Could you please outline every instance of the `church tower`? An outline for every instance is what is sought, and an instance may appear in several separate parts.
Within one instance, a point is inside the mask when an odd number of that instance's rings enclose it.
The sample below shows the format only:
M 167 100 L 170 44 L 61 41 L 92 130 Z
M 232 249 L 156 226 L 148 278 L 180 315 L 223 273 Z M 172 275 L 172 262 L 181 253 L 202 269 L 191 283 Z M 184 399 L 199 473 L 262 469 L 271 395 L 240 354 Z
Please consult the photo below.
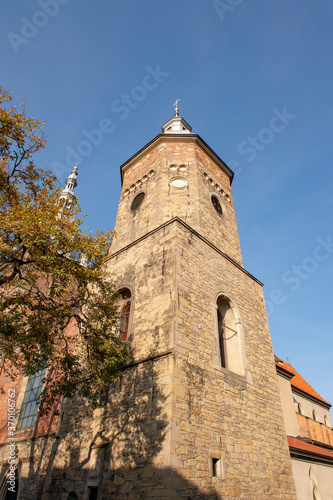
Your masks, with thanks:
M 179 114 L 176 102 L 175 115 L 161 127 L 163 132 L 121 166 L 122 188 L 115 228 L 116 234 L 107 265 L 108 271 L 118 285 L 121 296 L 121 335 L 129 344 L 134 360 L 124 368 L 122 378 L 114 384 L 98 431 L 103 443 L 103 456 L 95 460 L 95 479 L 88 480 L 87 488 L 98 488 L 100 498 L 135 499 L 220 499 L 235 498 L 260 499 L 292 499 L 296 496 L 278 389 L 273 355 L 261 282 L 244 269 L 241 253 L 231 187 L 233 173 L 230 169 Z

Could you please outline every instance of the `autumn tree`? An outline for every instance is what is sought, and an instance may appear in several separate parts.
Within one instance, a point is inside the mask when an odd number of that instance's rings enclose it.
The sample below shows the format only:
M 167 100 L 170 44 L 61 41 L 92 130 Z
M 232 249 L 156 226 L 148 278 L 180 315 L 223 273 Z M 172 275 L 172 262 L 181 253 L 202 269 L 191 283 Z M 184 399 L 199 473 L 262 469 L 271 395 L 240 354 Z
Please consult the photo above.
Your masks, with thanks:
M 43 133 L 43 123 L 27 116 L 26 103 L 19 107 L 12 105 L 11 94 L 0 88 L 0 332 L 0 353 L 5 373 L 9 376 L 30 375 L 47 368 L 47 380 L 41 396 L 41 411 L 48 411 L 60 393 L 67 397 L 79 394 L 88 399 L 93 406 L 97 404 L 101 388 L 115 377 L 120 365 L 128 358 L 127 346 L 119 339 L 117 294 L 112 282 L 105 272 L 104 263 L 112 237 L 112 232 L 91 234 L 84 231 L 79 207 L 76 202 L 59 205 L 60 189 L 57 184 L 57 179 L 51 171 L 37 167 L 33 155 L 46 145 L 46 139 Z

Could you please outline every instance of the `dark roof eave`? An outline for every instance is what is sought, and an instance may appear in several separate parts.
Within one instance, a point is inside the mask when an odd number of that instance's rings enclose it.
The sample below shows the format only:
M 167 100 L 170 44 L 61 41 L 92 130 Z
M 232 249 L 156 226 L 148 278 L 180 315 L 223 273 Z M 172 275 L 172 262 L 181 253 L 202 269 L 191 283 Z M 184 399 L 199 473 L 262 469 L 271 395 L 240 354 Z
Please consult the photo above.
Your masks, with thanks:
M 315 462 L 321 463 L 325 463 L 332 466 L 333 464 L 333 454 L 328 450 L 317 445 L 313 445 L 297 438 L 294 438 L 290 436 L 287 436 L 288 443 L 289 447 L 290 455 L 293 458 Z
M 185 222 L 178 217 L 174 217 L 150 231 L 124 247 L 109 255 L 105 262 L 106 262 L 135 245 L 139 242 L 142 241 L 151 235 L 175 222 L 179 223 L 202 241 L 221 255 L 253 280 L 261 286 L 264 284 L 261 282 L 250 273 L 244 269 L 244 267 L 231 257 L 223 252 Z
M 287 370 L 281 366 L 276 362 L 276 368 L 277 374 L 283 376 L 281 377 L 288 379 L 286 380 L 291 380 L 295 375 L 291 373 Z

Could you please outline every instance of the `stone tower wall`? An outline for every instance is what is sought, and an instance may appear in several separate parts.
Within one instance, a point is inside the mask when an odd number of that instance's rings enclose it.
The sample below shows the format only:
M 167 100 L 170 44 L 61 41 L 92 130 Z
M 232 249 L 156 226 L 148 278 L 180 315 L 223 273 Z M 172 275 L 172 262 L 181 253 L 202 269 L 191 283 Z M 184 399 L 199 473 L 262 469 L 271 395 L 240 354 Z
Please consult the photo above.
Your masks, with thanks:
M 295 498 L 295 492 L 272 351 L 261 285 L 255 280 L 195 235 L 185 226 L 177 222 L 178 229 L 177 256 L 177 303 L 175 337 L 176 367 L 174 373 L 176 391 L 174 397 L 172 428 L 173 464 L 203 490 L 214 487 L 222 498 L 281 498 Z M 241 319 L 245 358 L 245 375 L 240 376 L 220 366 L 217 353 L 216 297 L 220 292 L 229 297 L 237 308 Z M 209 462 L 212 457 L 222 459 L 224 477 L 209 477 Z
M 108 272 L 115 276 L 119 288 L 129 288 L 132 294 L 131 312 L 129 326 L 129 334 L 130 348 L 135 359 L 139 360 L 165 351 L 173 344 L 175 304 L 174 305 L 175 289 L 176 241 L 175 237 L 176 227 L 163 226 L 141 240 L 114 255 L 108 262 Z
M 152 463 L 154 474 L 162 474 L 164 483 L 179 472 L 184 480 L 174 483 L 167 498 L 185 498 L 190 486 L 207 495 L 213 492 L 224 498 L 279 498 L 282 490 L 285 498 L 295 498 L 291 466 L 277 385 L 275 368 L 261 284 L 239 265 L 226 257 L 220 250 L 179 219 L 173 219 L 131 246 L 117 253 L 108 263 L 115 274 L 123 273 L 119 283 L 132 287 L 134 295 L 133 321 L 131 329 L 131 342 L 134 358 L 138 362 L 146 357 L 164 355 L 171 356 L 173 361 L 163 365 L 165 371 L 161 378 L 169 381 L 169 402 L 170 432 L 167 439 L 170 455 L 156 455 Z M 218 351 L 216 315 L 216 297 L 221 293 L 233 301 L 241 320 L 240 332 L 244 358 L 244 370 L 242 376 L 221 366 Z M 211 458 L 220 458 L 223 464 L 223 478 L 211 477 Z M 145 497 L 145 485 L 135 487 Z M 117 498 L 124 498 L 121 488 L 117 488 Z M 118 472 L 127 467 L 120 461 Z M 147 381 L 146 390 L 151 390 Z
M 115 229 L 117 233 L 106 268 L 117 284 L 118 289 L 127 288 L 132 292 L 128 336 L 133 361 L 123 368 L 121 377 L 103 393 L 104 408 L 92 412 L 82 400 L 64 401 L 57 429 L 58 438 L 49 442 L 43 464 L 43 495 L 30 496 L 31 500 L 66 500 L 69 491 L 75 491 L 79 498 L 87 499 L 89 489 L 98 486 L 100 498 L 123 500 L 193 499 L 202 500 L 242 498 L 247 499 L 292 499 L 296 497 L 261 283 L 243 269 L 230 183 L 231 175 L 195 135 L 162 137 L 123 166 L 123 185 Z M 223 368 L 219 350 L 217 315 L 217 299 L 220 295 L 230 301 L 235 319 L 232 346 L 238 357 L 236 365 L 229 360 Z M 176 175 L 188 180 L 185 189 L 175 189 L 168 183 Z M 129 210 L 132 200 L 142 190 L 146 195 L 141 205 L 134 211 Z M 222 214 L 217 213 L 211 202 L 212 194 L 220 200 Z M 28 447 L 21 456 L 34 463 L 42 455 L 29 456 Z

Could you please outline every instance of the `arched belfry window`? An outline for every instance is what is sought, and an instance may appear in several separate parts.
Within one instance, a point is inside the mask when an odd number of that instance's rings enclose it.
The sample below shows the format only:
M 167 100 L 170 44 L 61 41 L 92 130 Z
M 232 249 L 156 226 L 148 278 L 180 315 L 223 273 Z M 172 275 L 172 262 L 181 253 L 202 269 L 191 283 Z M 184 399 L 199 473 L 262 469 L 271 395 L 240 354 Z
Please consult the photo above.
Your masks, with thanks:
M 225 343 L 226 339 L 225 334 L 226 332 L 224 318 L 219 307 L 218 306 L 217 312 L 218 320 L 218 324 L 219 346 L 219 352 L 221 361 L 221 365 L 222 367 L 226 367 L 226 348 Z
M 124 288 L 117 292 L 121 295 L 121 299 L 120 326 L 120 337 L 122 341 L 126 341 L 128 339 L 129 325 L 131 309 L 131 299 L 132 299 L 130 290 L 128 288 Z
M 229 300 L 224 296 L 219 296 L 216 303 L 217 317 L 218 343 L 218 354 L 220 366 L 240 375 L 245 375 L 245 369 L 243 349 L 242 331 L 240 322 L 235 313 L 234 308 Z
M 122 342 L 127 340 L 128 332 L 130 309 L 131 304 L 132 303 L 128 302 L 123 306 L 122 310 L 121 315 L 120 334 Z

